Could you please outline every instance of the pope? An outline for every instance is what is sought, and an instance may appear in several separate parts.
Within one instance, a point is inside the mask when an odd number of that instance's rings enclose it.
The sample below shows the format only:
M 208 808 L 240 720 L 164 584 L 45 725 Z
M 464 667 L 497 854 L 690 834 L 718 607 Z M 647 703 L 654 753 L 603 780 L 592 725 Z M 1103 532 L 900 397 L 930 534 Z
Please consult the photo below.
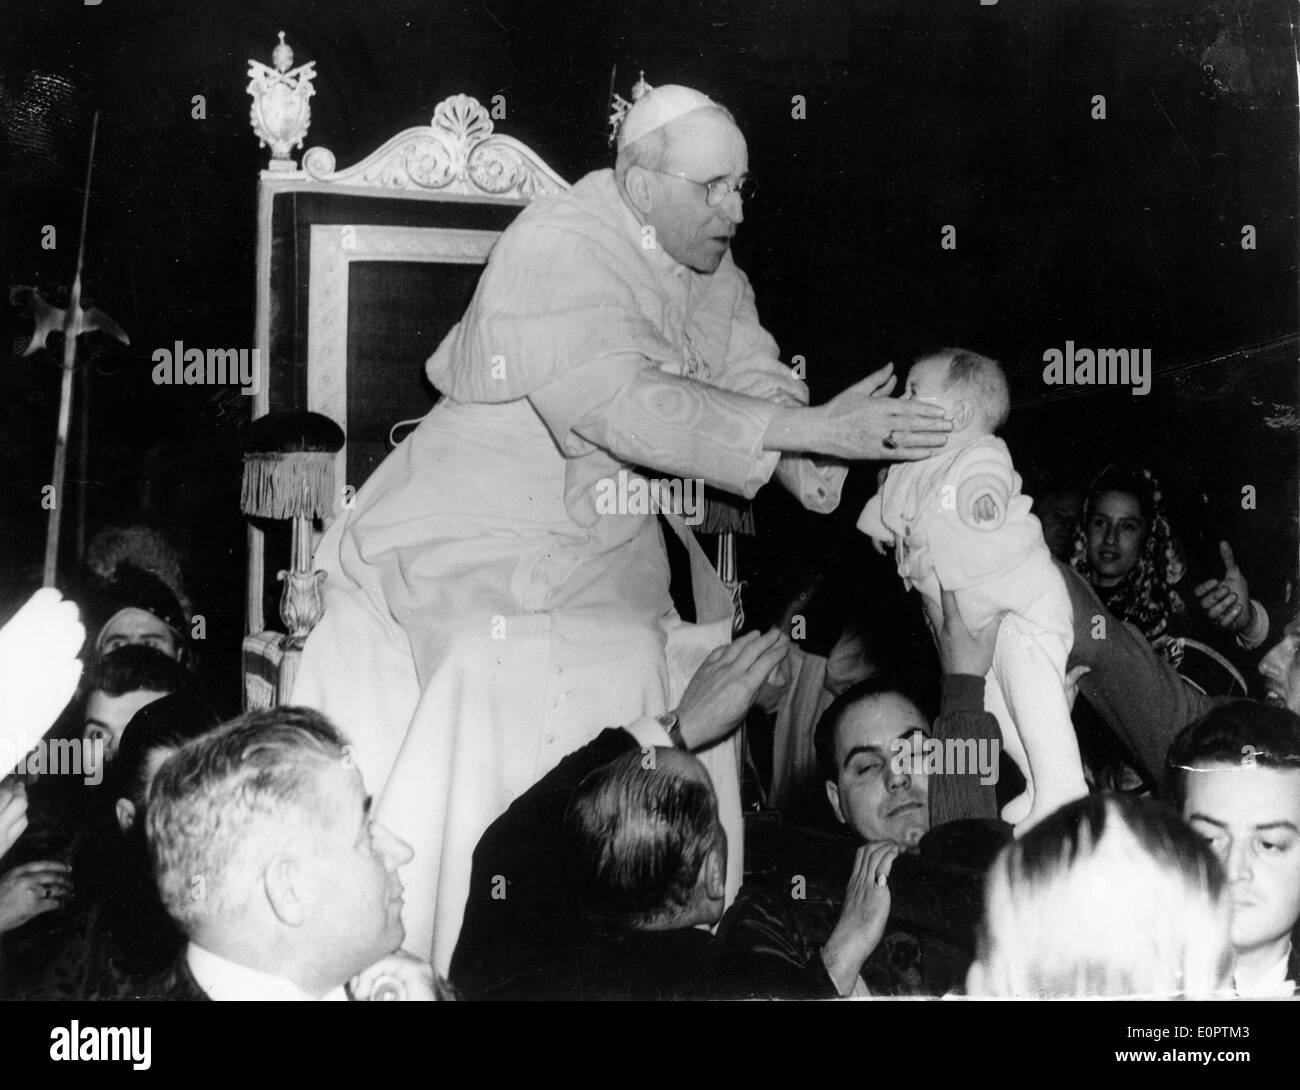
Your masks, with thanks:
M 327 571 L 325 616 L 306 643 L 293 700 L 319 708 L 347 728 L 366 782 L 383 785 L 376 814 L 416 850 L 405 876 L 408 941 L 445 973 L 462 922 L 474 844 L 513 799 L 605 728 L 670 714 L 702 659 L 731 638 L 732 602 L 680 518 L 664 516 L 691 556 L 697 621 L 686 624 L 673 607 L 662 524 L 651 513 L 613 513 L 595 501 L 623 471 L 651 471 L 751 497 L 774 476 L 812 511 L 835 509 L 850 459 L 920 459 L 944 445 L 950 425 L 936 407 L 891 398 L 893 369 L 886 366 L 817 408 L 760 323 L 751 286 L 729 253 L 749 189 L 747 144 L 729 112 L 695 89 L 665 85 L 642 93 L 621 121 L 615 167 L 589 173 L 565 193 L 537 198 L 498 239 L 467 311 L 426 365 L 441 400 L 370 478 L 321 540 L 315 566 Z M 714 781 L 729 842 L 729 887 L 738 888 L 743 858 L 735 737 L 699 753 Z

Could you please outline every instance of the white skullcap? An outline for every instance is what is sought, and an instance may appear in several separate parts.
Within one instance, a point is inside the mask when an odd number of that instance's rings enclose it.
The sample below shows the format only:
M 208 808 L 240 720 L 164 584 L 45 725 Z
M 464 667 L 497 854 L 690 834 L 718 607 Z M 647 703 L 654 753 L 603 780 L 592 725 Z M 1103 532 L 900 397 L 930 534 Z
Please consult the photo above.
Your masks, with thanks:
M 717 107 L 716 103 L 698 91 L 679 85 L 660 85 L 647 91 L 631 105 L 618 131 L 617 148 L 621 149 L 650 132 L 672 122 L 685 114 L 704 108 Z

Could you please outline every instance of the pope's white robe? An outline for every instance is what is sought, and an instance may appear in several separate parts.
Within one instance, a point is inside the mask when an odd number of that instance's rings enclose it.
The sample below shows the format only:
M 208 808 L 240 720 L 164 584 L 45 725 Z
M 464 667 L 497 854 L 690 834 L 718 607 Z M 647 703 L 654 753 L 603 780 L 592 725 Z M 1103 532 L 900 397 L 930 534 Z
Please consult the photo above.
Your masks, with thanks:
M 405 868 L 407 945 L 446 972 L 463 917 L 473 848 L 488 824 L 560 759 L 606 729 L 672 709 L 706 653 L 730 639 L 731 604 L 689 532 L 699 625 L 684 625 L 671 603 L 666 550 L 653 515 L 597 512 L 598 483 L 635 464 L 752 497 L 778 468 L 778 455 L 761 447 L 779 396 L 807 397 L 759 323 L 748 280 L 728 255 L 714 275 L 696 275 L 653 246 L 619 196 L 609 170 L 588 175 L 566 193 L 537 199 L 498 240 L 467 312 L 428 362 L 428 374 L 444 398 L 369 479 L 319 543 L 315 566 L 326 571 L 324 617 L 307 642 L 292 699 L 322 709 L 351 737 L 357 764 L 378 799 L 377 818 L 413 846 L 416 858 Z M 739 888 L 743 856 L 735 739 L 700 754 L 713 777 L 729 842 L 729 887 Z M 837 505 L 845 469 L 789 456 L 780 459 L 781 478 L 810 508 L 827 512 Z

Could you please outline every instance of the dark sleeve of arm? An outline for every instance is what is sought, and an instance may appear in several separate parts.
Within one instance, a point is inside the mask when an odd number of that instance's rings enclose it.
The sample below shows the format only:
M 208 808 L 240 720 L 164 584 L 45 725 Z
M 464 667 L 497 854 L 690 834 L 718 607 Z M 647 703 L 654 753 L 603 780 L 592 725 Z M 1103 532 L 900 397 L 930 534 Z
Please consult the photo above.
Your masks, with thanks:
M 638 745 L 632 735 L 621 729 L 607 729 L 589 744 L 565 758 L 560 764 L 514 802 L 484 833 L 474 851 L 469 893 L 462 928 L 451 966 L 451 981 L 470 998 L 512 977 L 534 944 L 546 941 L 541 932 L 554 905 L 566 903 L 561 841 L 564 811 L 573 791 L 588 774 Z
M 1138 630 L 1112 616 L 1078 571 L 1058 562 L 1069 592 L 1074 614 L 1074 644 L 1068 667 L 1087 665 L 1091 671 L 1082 677 L 1079 689 L 1154 781 L 1163 779 L 1165 754 L 1177 732 L 1226 700 L 1208 697 L 1188 685 L 1165 659 L 1159 656 Z
M 933 776 L 929 778 L 930 825 L 932 829 L 948 822 L 967 819 L 996 819 L 998 815 L 995 783 L 982 784 L 978 767 L 971 767 L 970 757 L 982 752 L 991 752 L 993 748 L 980 743 L 992 740 L 1002 741 L 996 719 L 983 708 L 985 678 L 966 675 L 948 675 L 943 678 L 940 713 L 934 725 L 934 739 L 941 741 L 949 739 L 971 740 L 975 745 L 966 747 L 968 773 Z
M 743 891 L 720 925 L 715 947 L 715 966 L 722 994 L 731 998 L 764 998 L 797 999 L 836 998 L 838 993 L 821 959 L 820 948 L 791 918 L 791 910 L 774 909 L 762 899 Z

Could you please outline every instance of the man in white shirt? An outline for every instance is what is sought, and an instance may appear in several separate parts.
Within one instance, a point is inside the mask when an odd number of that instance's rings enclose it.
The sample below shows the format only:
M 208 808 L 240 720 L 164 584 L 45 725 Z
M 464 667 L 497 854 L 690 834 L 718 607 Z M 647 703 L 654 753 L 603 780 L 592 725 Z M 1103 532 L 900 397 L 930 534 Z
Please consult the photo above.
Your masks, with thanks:
M 1234 988 L 1241 997 L 1288 996 L 1294 994 L 1300 961 L 1294 938 L 1300 915 L 1300 717 L 1288 709 L 1244 700 L 1219 707 L 1180 733 L 1169 751 L 1170 784 L 1186 821 L 1201 835 L 1224 865 L 1232 896 L 1232 940 L 1235 951 Z
M 163 904 L 190 941 L 181 961 L 154 990 L 160 998 L 232 1000 L 333 1000 L 381 998 L 434 999 L 437 986 L 430 965 L 401 952 L 403 891 L 397 869 L 412 858 L 409 847 L 370 817 L 370 800 L 343 736 L 321 714 L 305 709 L 282 707 L 241 717 L 182 747 L 161 766 L 151 785 L 147 811 L 147 837 Z

